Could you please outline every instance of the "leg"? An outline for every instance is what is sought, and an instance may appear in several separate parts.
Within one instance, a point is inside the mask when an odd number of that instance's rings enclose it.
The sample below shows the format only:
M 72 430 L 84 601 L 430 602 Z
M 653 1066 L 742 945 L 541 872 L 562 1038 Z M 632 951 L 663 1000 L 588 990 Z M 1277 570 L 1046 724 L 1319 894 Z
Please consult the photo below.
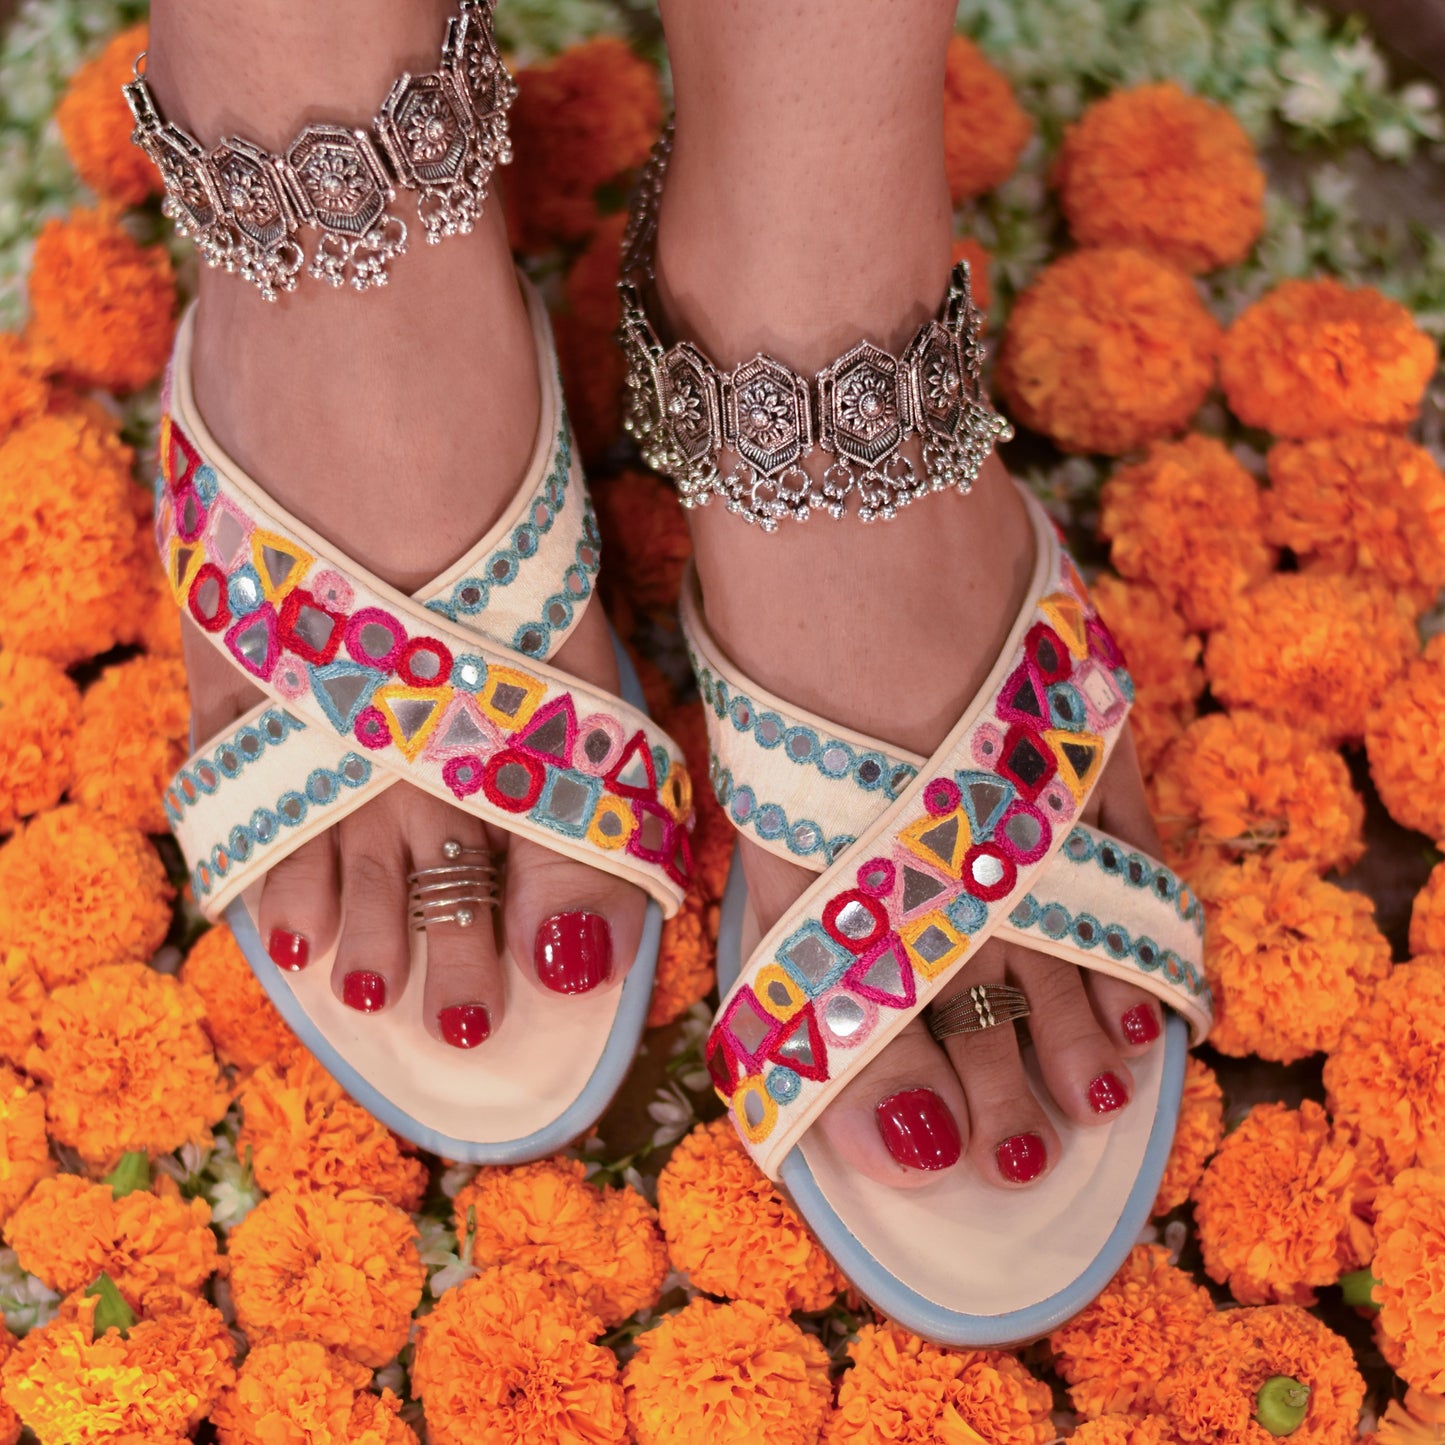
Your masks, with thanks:
M 493 193 L 473 234 L 426 247 L 413 215 L 406 215 L 416 242 L 393 266 L 390 285 L 362 296 L 307 283 L 272 306 L 233 276 L 202 270 L 194 362 L 196 402 L 221 445 L 284 506 L 387 581 L 411 591 L 455 561 L 499 517 L 526 468 L 539 421 L 534 341 L 509 254 L 499 198 Z M 366 125 L 399 72 L 432 70 L 452 7 L 444 0 L 402 6 L 371 0 L 348 7 L 343 25 L 334 6 L 273 0 L 238 7 L 215 0 L 156 0 L 148 70 L 161 110 L 207 144 L 237 132 L 275 152 L 310 120 Z M 483 842 L 481 823 L 401 784 L 280 864 L 267 879 L 260 924 L 278 964 L 298 968 L 341 931 L 332 985 L 347 1002 L 371 1012 L 396 995 L 408 965 L 404 875 L 439 862 L 443 839 Z M 572 990 L 600 981 L 607 950 L 623 966 L 634 955 L 643 911 L 639 892 L 526 842 L 512 846 L 503 921 L 517 959 L 546 956 L 545 977 Z M 489 929 L 433 933 L 425 1002 L 429 1028 L 463 1047 L 477 1042 L 500 1022 L 505 988 Z M 256 701 L 234 672 L 192 633 L 188 650 L 198 737 L 207 737 Z M 593 609 L 553 660 L 564 671 L 611 688 L 617 681 L 604 619 Z
M 945 292 L 952 237 L 941 128 L 944 58 L 955 8 L 950 0 L 840 0 L 830 5 L 737 0 L 705 6 L 662 0 L 677 94 L 677 134 L 658 226 L 659 300 L 674 334 L 698 340 L 720 366 L 731 366 L 762 349 L 807 372 L 825 365 L 862 337 L 900 350 Z M 742 671 L 799 706 L 926 755 L 940 742 L 987 675 L 1018 610 L 1033 560 L 1027 516 L 999 461 L 991 460 L 970 497 L 939 493 L 876 526 L 819 518 L 765 535 L 714 506 L 690 512 L 709 624 Z M 938 1049 L 919 1020 L 833 1106 L 819 1123 L 862 1171 L 900 1185 L 922 1181 L 960 1156 L 940 1100 L 986 1178 L 1020 1183 L 1037 1176 L 1058 1143 L 1024 1077 L 1013 1031 L 1001 1029 Z M 1158 1032 L 1157 1006 L 1128 985 L 1082 980 L 1074 967 L 995 944 L 980 952 L 967 974 L 970 984 L 1012 978 L 1031 995 L 1033 1032 L 1047 1084 L 1063 1113 L 1082 1122 L 1100 1121 L 1128 1098 L 1128 1058 Z M 1146 845 L 1154 841 L 1131 748 L 1123 748 L 1101 790 L 1103 825 Z M 751 847 L 746 859 L 750 891 L 767 928 L 812 876 Z M 888 707 L 884 689 L 847 685 L 872 668 L 880 679 L 907 676 L 907 712 Z

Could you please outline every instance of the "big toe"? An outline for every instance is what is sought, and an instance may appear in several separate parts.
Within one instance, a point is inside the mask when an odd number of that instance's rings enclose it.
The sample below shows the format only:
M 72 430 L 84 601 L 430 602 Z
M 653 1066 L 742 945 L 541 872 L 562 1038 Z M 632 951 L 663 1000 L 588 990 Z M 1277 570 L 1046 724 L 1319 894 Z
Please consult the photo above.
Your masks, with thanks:
M 943 1053 L 929 1035 L 921 1019 L 913 1019 L 882 1053 L 841 1090 L 814 1126 L 847 1164 L 868 1177 L 893 1187 L 908 1188 L 924 1185 L 960 1163 L 968 1136 L 968 1108 L 958 1080 Z
M 639 947 L 647 898 L 639 888 L 521 837 L 509 842 L 504 907 L 504 932 L 510 951 L 524 973 L 551 992 L 566 995 L 587 993 L 621 979 L 630 968 Z

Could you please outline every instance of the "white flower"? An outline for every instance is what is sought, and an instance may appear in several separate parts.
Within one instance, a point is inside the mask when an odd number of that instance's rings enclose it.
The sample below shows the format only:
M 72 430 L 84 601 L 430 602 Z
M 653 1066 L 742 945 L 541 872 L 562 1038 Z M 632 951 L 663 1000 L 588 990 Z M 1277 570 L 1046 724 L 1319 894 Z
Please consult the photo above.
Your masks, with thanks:
M 61 1297 L 22 1268 L 13 1249 L 0 1249 L 0 1310 L 7 1328 L 17 1336 L 48 1323 L 55 1313 Z
M 477 1174 L 477 1166 L 460 1162 L 451 1166 L 443 1172 L 440 1181 L 441 1190 L 447 1199 L 454 1199 L 461 1191 Z
M 674 1142 L 685 1134 L 697 1117 L 692 1103 L 675 1085 L 660 1088 L 648 1106 L 648 1114 L 657 1126 L 651 1138 L 652 1148 L 662 1148 Z

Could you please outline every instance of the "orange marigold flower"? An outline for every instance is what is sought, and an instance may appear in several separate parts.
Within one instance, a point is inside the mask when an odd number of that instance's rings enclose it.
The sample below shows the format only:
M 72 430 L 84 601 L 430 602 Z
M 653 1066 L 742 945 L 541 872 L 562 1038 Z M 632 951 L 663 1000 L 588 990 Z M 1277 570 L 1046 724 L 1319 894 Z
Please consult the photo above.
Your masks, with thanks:
M 673 1266 L 686 1272 L 698 1289 L 753 1303 L 776 1313 L 825 1309 L 847 1283 L 789 1204 L 749 1158 L 727 1117 L 696 1126 L 673 1150 L 658 1179 L 659 1214 Z
M 147 548 L 144 556 L 138 555 L 133 570 L 135 579 L 133 583 L 134 609 L 128 636 L 124 640 L 139 644 L 148 654 L 178 658 L 182 652 L 180 613 L 162 569 Z
M 211 1209 L 204 1199 L 181 1200 L 178 1193 L 161 1194 L 139 1189 L 115 1200 L 110 1184 L 92 1183 L 76 1175 L 62 1175 L 41 1181 L 5 1227 L 5 1237 L 26 1270 L 60 1293 L 70 1293 L 90 1284 L 104 1271 L 129 1303 L 143 1306 L 152 1288 L 170 1284 L 197 1293 L 217 1268 L 217 1244 L 210 1226 Z
M 986 1440 L 992 1445 L 1045 1445 L 1056 1433 L 1050 1419 L 1052 1391 L 1032 1375 L 1017 1357 L 999 1351 L 942 1349 L 893 1325 L 864 1325 L 847 1349 L 854 1366 L 842 1376 L 836 1405 L 822 1433 L 822 1445 L 927 1445 L 940 1440 Z
M 1178 612 L 1152 585 L 1125 582 L 1112 574 L 1102 575 L 1091 584 L 1092 599 L 1125 655 L 1137 691 L 1130 722 L 1142 768 L 1147 778 L 1195 713 L 1197 700 L 1204 688 L 1201 639 L 1191 631 Z
M 45 411 L 48 397 L 48 389 L 43 374 L 43 367 L 23 337 L 8 333 L 0 333 L 0 439 L 4 438 L 12 429 L 35 419 Z
M 650 1028 L 659 1027 L 674 1021 L 711 992 L 716 980 L 715 960 L 716 954 L 717 904 L 705 902 L 696 890 L 686 896 L 680 910 L 663 924 L 656 974 L 646 1024 Z
M 163 790 L 189 755 L 190 704 L 184 664 L 178 657 L 139 656 L 106 669 L 86 691 L 76 749 L 76 776 L 72 799 L 115 821 L 132 825 L 148 833 L 164 833 L 169 827 L 161 801 Z
M 1223 1093 L 1216 1074 L 1197 1056 L 1188 1057 L 1179 1119 L 1168 1163 L 1151 1214 L 1156 1217 L 1166 1214 L 1185 1203 L 1202 1177 L 1206 1164 L 1217 1150 L 1224 1135 L 1224 1110 Z
M 178 976 L 199 995 L 205 1010 L 204 1024 L 221 1061 L 246 1073 L 270 1062 L 283 1069 L 305 1055 L 305 1049 L 280 1016 L 244 958 L 228 925 L 220 924 L 203 933 L 189 952 Z
M 48 988 L 73 981 L 104 964 L 148 960 L 164 940 L 170 926 L 173 892 L 155 849 L 141 831 L 68 804 L 30 820 L 0 848 L 0 938 L 32 964 Z
M 142 247 L 105 211 L 74 211 L 68 218 L 46 221 L 35 243 L 28 280 L 32 318 L 30 340 L 49 367 L 82 386 L 96 386 L 123 392 L 142 387 L 159 376 L 167 361 L 174 332 L 177 298 L 175 277 L 163 246 Z M 85 297 L 85 305 L 77 306 L 76 297 Z
M 303 1053 L 286 1067 L 264 1062 L 242 1085 L 238 1096 L 244 1120 L 237 1138 L 237 1153 L 244 1158 L 249 1150 L 256 1181 L 268 1193 L 292 1186 L 302 1190 L 357 1191 L 379 1197 L 408 1212 L 418 1209 L 429 1178 L 425 1162 L 413 1153 L 405 1152 L 397 1136 L 356 1103 L 313 1057 Z
M 428 1435 L 434 1445 L 471 1445 L 480 1439 L 500 1445 L 527 1445 L 546 1440 L 585 1442 L 589 1445 L 619 1445 L 628 1438 L 615 1354 L 595 1341 L 602 1327 L 572 1292 L 539 1273 L 513 1266 L 500 1266 L 445 1292 L 434 1310 L 422 1319 L 411 1374 L 412 1388 L 424 1404 Z
M 13 431 L 0 445 L 0 639 L 6 648 L 48 658 L 65 667 L 115 647 L 133 625 L 129 609 L 139 529 L 130 502 L 137 489 L 130 475 L 132 452 L 85 413 L 47 414 Z
M 12 831 L 20 820 L 55 806 L 71 784 L 74 776 L 76 737 L 82 715 L 79 689 L 59 667 L 47 660 L 4 650 L 0 655 L 0 713 L 6 720 L 0 735 L 0 835 Z
M 1377 982 L 1388 975 L 1391 965 L 1389 945 L 1375 923 L 1373 900 L 1320 879 L 1309 864 L 1270 853 L 1248 857 L 1238 866 L 1211 871 L 1198 885 L 1209 909 L 1204 963 L 1215 992 L 1216 1019 L 1210 1042 L 1223 1053 L 1238 1056 L 1253 1054 L 1285 1064 L 1336 1047 L 1347 1024 L 1368 1003 Z
M 1368 1254 L 1368 1231 L 1354 1213 L 1362 1195 L 1360 1167 L 1353 1149 L 1333 1135 L 1323 1107 L 1306 1099 L 1297 1111 L 1280 1104 L 1257 1104 L 1239 1127 L 1226 1136 L 1195 1191 L 1195 1219 L 1207 1273 L 1245 1305 L 1277 1302 L 1313 1304 L 1315 1287 L 1333 1284 Z
M 1205 1321 L 1160 1388 L 1177 1437 L 1185 1442 L 1209 1442 L 1213 1445 L 1272 1445 L 1277 1438 L 1254 1420 L 1259 1389 L 1275 1375 L 1295 1379 L 1311 1391 L 1304 1422 L 1288 1436 L 1293 1445 L 1347 1445 L 1355 1439 L 1365 1389 L 1350 1344 L 1305 1310 L 1292 1304 L 1220 1311 Z
M 1445 707 L 1445 636 L 1435 636 L 1389 685 L 1381 690 L 1377 704 L 1368 715 L 1363 732 L 1372 781 L 1390 816 L 1403 826 L 1423 832 L 1436 841 L 1445 839 L 1445 732 L 1440 726 L 1441 707 Z
M 130 142 L 133 121 L 120 89 L 130 80 L 136 55 L 146 49 L 148 27 L 143 22 L 117 34 L 101 52 L 76 71 L 56 109 L 55 118 L 73 165 L 85 184 L 101 196 L 123 205 L 135 205 L 161 190 L 160 176 L 145 154 Z
M 664 1445 L 683 1440 L 706 1440 L 711 1445 L 747 1445 L 766 1440 L 771 1445 L 815 1445 L 832 1397 L 827 1356 L 820 1342 L 791 1321 L 747 1301 L 720 1304 L 698 1295 L 688 1305 L 639 1337 L 637 1352 L 623 1372 L 628 1418 L 639 1445 Z
M 1304 861 L 1319 871 L 1347 868 L 1364 854 L 1364 803 L 1351 784 L 1349 771 L 1339 752 L 1282 723 L 1247 712 L 1205 715 L 1189 725 L 1152 778 L 1151 804 L 1171 865 L 1188 873 L 1203 860 L 1226 861 L 1269 848 L 1277 858 Z
M 1246 132 L 1226 108 L 1183 91 L 1175 82 L 1167 81 L 1116 91 L 1091 105 L 1077 122 L 1067 127 L 1054 167 L 1053 180 L 1074 240 L 1082 246 L 1124 244 L 1155 253 L 1190 272 L 1202 272 L 1243 260 L 1262 231 L 1265 178 Z
M 45 988 L 29 956 L 17 948 L 0 948 L 0 1060 L 22 1068 L 36 1037 L 40 1012 L 46 1000 Z
M 1235 597 L 1272 572 L 1275 557 L 1262 536 L 1262 508 L 1259 484 L 1216 438 L 1194 433 L 1174 442 L 1155 442 L 1143 461 L 1116 470 L 1102 489 L 1100 534 L 1111 542 L 1111 563 L 1123 577 L 1153 585 L 1193 630 L 1208 630 L 1223 621 Z
M 1406 308 L 1370 287 L 1348 288 L 1334 278 L 1285 281 L 1242 313 L 1228 329 L 1220 354 L 1220 378 L 1229 407 L 1241 421 L 1285 438 L 1315 437 L 1357 426 L 1405 427 L 1416 419 L 1422 395 L 1438 363 L 1436 343 L 1419 328 Z
M 71 1295 L 51 1322 L 27 1335 L 11 1352 L 0 1373 L 0 1396 L 42 1441 L 79 1445 L 182 1445 L 234 1378 L 234 1343 L 219 1312 L 208 1302 L 180 1291 L 158 1293 L 147 1312 L 124 1336 L 114 1326 L 96 1337 L 93 1322 L 98 1299 Z
M 36 1185 L 54 1175 L 56 1166 L 50 1154 L 45 1121 L 44 1100 L 22 1077 L 9 1067 L 0 1064 L 0 1225 L 4 1224 Z M 5 1432 L 0 1426 L 0 1440 Z
M 1445 1426 L 1445 1398 L 1414 1389 L 1408 1389 L 1404 1401 L 1390 1400 L 1376 1425 L 1372 1445 L 1437 1445 Z
M 186 1143 L 209 1143 L 211 1131 L 226 1111 L 230 1096 L 201 1023 L 203 1011 L 197 995 L 177 980 L 134 962 L 98 968 L 76 983 L 54 989 L 39 1017 L 39 1042 L 31 1047 L 26 1069 L 42 1081 L 52 1139 L 75 1149 L 94 1169 L 111 1168 L 123 1152 L 168 1153 Z
M 622 236 L 627 217 L 622 211 L 600 222 L 590 241 L 571 266 L 563 286 L 566 309 L 553 317 L 558 356 L 569 412 L 584 460 L 599 458 L 620 436 L 625 364 L 615 339 L 620 316 L 620 301 L 617 290 Z
M 1411 963 L 1397 966 L 1375 991 L 1367 1005 L 1347 1025 L 1324 1067 L 1327 1103 L 1338 1124 L 1349 1127 L 1381 1147 L 1390 1174 L 1414 1165 L 1437 1169 L 1445 1167 L 1445 953 L 1418 956 Z
M 970 287 L 973 301 L 981 312 L 987 312 L 992 304 L 993 297 L 991 281 L 992 258 L 982 245 L 972 236 L 955 239 L 951 257 L 953 265 L 965 259 L 970 265 Z
M 1399 1173 L 1376 1199 L 1375 1239 L 1379 1242 L 1370 1269 L 1376 1280 L 1373 1297 L 1380 1308 L 1379 1329 L 1395 1346 L 1395 1368 L 1409 1385 L 1420 1391 L 1445 1394 L 1445 1172 L 1412 1167 Z
M 1277 443 L 1268 454 L 1267 464 L 1271 487 L 1265 498 L 1267 539 L 1296 553 L 1305 570 L 1368 575 L 1412 596 L 1417 612 L 1429 607 L 1445 582 L 1445 475 L 1426 449 L 1394 433 L 1362 428 L 1308 441 Z
M 1167 1368 L 1187 1352 L 1191 1339 L 1213 1310 L 1208 1292 L 1189 1275 L 1169 1262 L 1168 1251 L 1156 1245 L 1137 1245 L 1096 1301 L 1049 1337 L 1056 1372 L 1066 1381 L 1073 1406 L 1085 1417 L 1156 1409 L 1158 1382 Z
M 581 1161 L 555 1158 L 520 1166 L 483 1168 L 455 1197 L 453 1208 L 457 1236 L 463 1247 L 469 1232 L 473 1238 L 471 1261 L 483 1269 L 502 1264 L 534 1271 L 574 1291 L 589 1314 L 596 1314 L 609 1329 L 639 1310 L 656 1305 L 667 1270 L 667 1254 L 652 1206 L 632 1188 L 604 1189 L 587 1183 Z
M 1415 897 L 1412 908 L 1408 942 L 1411 955 L 1445 953 L 1445 862 L 1433 868 L 1424 886 Z
M 416 1434 L 399 1415 L 401 1401 L 390 1389 L 383 1389 L 379 1396 L 370 1392 L 372 1371 L 313 1341 L 264 1342 L 250 1351 L 242 1364 L 234 1386 L 218 1401 L 211 1417 L 221 1445 L 405 1445 L 416 1445 Z
M 1082 1422 L 1067 1439 L 1080 1445 L 1175 1445 L 1176 1438 L 1172 1423 L 1168 1417 L 1160 1414 L 1134 1415 L 1115 1414 L 1102 1416 Z
M 1248 708 L 1334 742 L 1359 739 L 1365 734 L 1367 717 L 1416 652 L 1418 645 L 1409 613 L 1385 587 L 1338 576 L 1282 573 L 1266 580 L 1236 600 L 1222 628 L 1210 636 L 1205 653 L 1205 671 L 1215 696 L 1229 707 Z
M 638 609 L 672 611 L 677 604 L 682 575 L 691 553 L 691 542 L 675 490 L 651 472 L 627 470 L 593 488 L 603 550 L 633 605 Z
M 944 107 L 944 139 L 946 168 L 951 198 L 956 205 L 995 188 L 1012 174 L 1033 132 L 1033 121 L 1016 100 L 1007 77 L 991 64 L 973 41 L 961 35 L 951 37 L 946 56 Z
M 17 1415 L 0 1392 L 0 1445 L 19 1445 L 23 1428 Z M 17 1340 L 1 1322 L 0 1324 L 0 1382 L 3 1382 L 3 1365 L 18 1344 Z
M 288 1189 L 264 1199 L 232 1232 L 229 1242 L 230 1278 L 238 1325 L 254 1341 L 302 1336 L 332 1347 L 354 1360 L 377 1369 L 392 1360 L 406 1343 L 412 1314 L 420 1300 L 425 1278 L 412 1220 L 392 1204 L 356 1193 L 336 1195 Z
M 1005 327 L 998 360 L 997 385 L 1016 419 L 1047 435 L 1064 451 L 1120 454 L 1186 428 L 1212 386 L 1221 331 L 1186 274 L 1136 249 L 1110 247 L 1082 251 L 1063 257 L 1043 270 L 1017 300 Z
M 507 216 L 515 249 L 531 253 L 557 241 L 579 240 L 589 235 L 598 222 L 597 191 L 643 163 L 661 126 L 662 106 L 656 71 L 617 37 L 602 36 L 575 46 L 548 63 L 520 70 L 515 77 L 519 92 L 510 117 L 517 163 L 501 172 Z

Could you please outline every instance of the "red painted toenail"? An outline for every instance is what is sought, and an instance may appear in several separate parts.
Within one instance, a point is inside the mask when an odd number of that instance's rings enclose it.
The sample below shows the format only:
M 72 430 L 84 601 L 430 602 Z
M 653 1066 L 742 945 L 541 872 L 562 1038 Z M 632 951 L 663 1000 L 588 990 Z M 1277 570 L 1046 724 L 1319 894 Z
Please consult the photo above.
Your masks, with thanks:
M 885 1145 L 892 1156 L 905 1167 L 926 1170 L 937 1170 L 949 1167 L 960 1159 L 961 1143 L 956 1121 L 942 1099 L 932 1089 L 916 1088 L 896 1093 L 881 1101 L 876 1108 L 877 1123 Z
M 1158 1037 L 1160 1030 L 1158 1020 L 1152 1007 L 1146 1004 L 1138 1004 L 1122 1015 L 1121 1024 L 1124 1035 L 1131 1044 L 1140 1045 L 1149 1043 Z
M 464 1049 L 474 1048 L 486 1040 L 490 1033 L 490 1021 L 489 1012 L 485 1006 L 473 1004 L 447 1006 L 439 1011 L 438 1020 L 444 1042 L 454 1047 Z
M 1110 1071 L 1097 1077 L 1089 1084 L 1088 1097 L 1091 1106 L 1097 1114 L 1106 1114 L 1114 1112 L 1123 1107 L 1130 1101 L 1126 1084 Z
M 601 914 L 577 911 L 555 915 L 544 921 L 537 932 L 534 948 L 534 960 L 539 978 L 546 987 L 563 994 L 582 994 L 607 981 L 612 972 L 612 942 L 609 924 Z
M 343 983 L 343 1001 L 355 1010 L 368 1013 L 378 1011 L 384 1006 L 386 998 L 386 986 L 384 978 L 378 973 L 367 971 L 353 971 L 346 974 Z
M 1031 1132 L 1011 1137 L 999 1145 L 996 1151 L 996 1157 L 1000 1173 L 1011 1182 L 1026 1183 L 1036 1178 L 1042 1171 L 1046 1162 L 1046 1150 L 1042 1137 Z
M 309 960 L 309 943 L 306 937 L 300 934 L 276 928 L 270 934 L 268 942 L 268 954 L 277 967 L 290 971 L 298 971 L 305 968 Z

